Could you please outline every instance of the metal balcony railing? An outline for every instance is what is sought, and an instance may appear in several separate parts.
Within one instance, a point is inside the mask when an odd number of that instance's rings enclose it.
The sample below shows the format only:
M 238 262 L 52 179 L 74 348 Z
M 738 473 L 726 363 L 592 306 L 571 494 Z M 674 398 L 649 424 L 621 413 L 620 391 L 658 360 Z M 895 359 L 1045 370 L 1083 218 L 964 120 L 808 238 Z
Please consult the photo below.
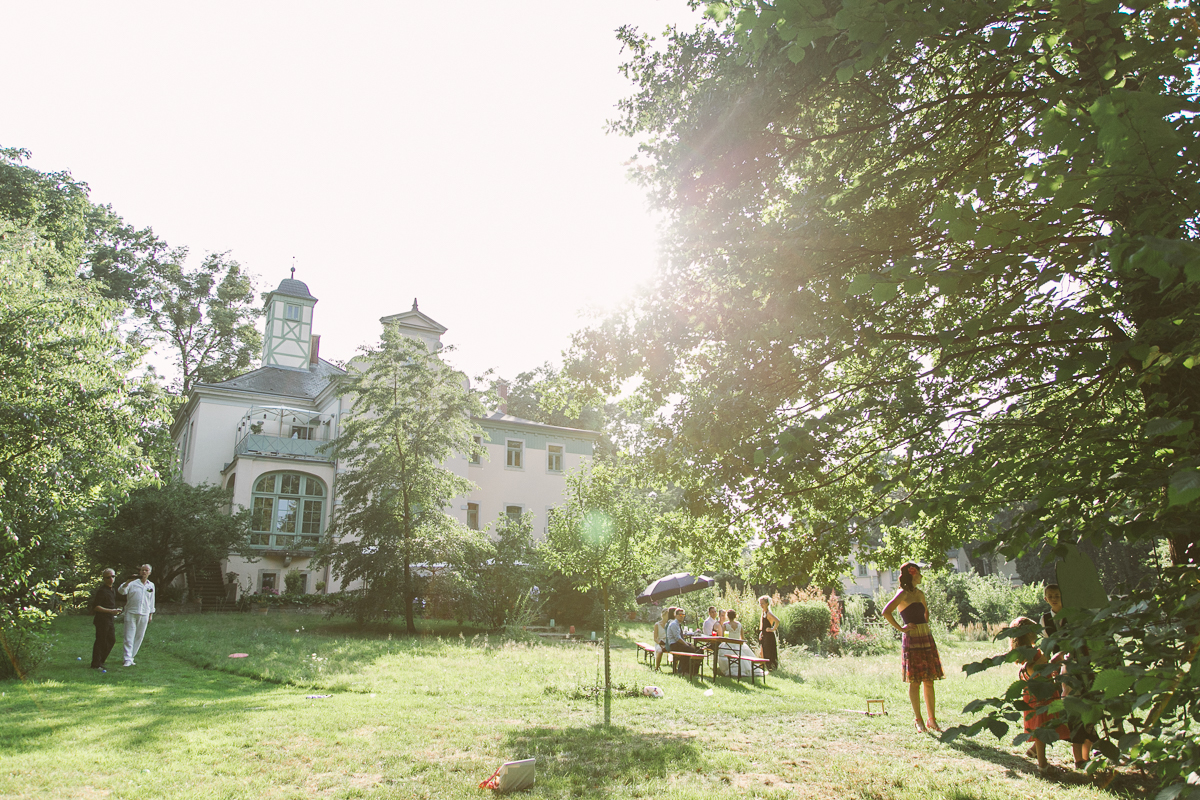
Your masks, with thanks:
M 236 445 L 236 454 L 245 456 L 264 455 L 316 461 L 332 461 L 329 454 L 320 452 L 319 448 L 327 443 L 327 441 L 282 437 L 251 433 L 243 437 Z

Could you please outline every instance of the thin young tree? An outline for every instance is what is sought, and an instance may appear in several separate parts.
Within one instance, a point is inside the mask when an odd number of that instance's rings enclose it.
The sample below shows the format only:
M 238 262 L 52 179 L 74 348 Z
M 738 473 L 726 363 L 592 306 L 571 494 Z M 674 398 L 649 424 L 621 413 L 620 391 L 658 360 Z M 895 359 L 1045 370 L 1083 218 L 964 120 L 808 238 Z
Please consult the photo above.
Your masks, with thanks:
M 596 463 L 568 476 L 564 504 L 552 514 L 542 554 L 546 565 L 577 581 L 580 590 L 599 589 L 604 621 L 604 723 L 611 723 L 611 681 L 610 656 L 611 618 L 614 602 L 623 593 L 628 594 L 658 552 L 658 531 L 655 512 L 656 495 L 632 467 L 624 463 Z
M 389 326 L 385 328 L 379 346 L 363 348 L 363 355 L 350 364 L 349 376 L 338 391 L 351 400 L 351 412 L 330 449 L 345 470 L 338 478 L 338 493 L 342 500 L 328 538 L 318 555 L 344 584 L 362 581 L 348 608 L 359 622 L 392 618 L 403 609 L 408 633 L 416 632 L 412 604 L 417 585 L 416 565 L 465 562 L 467 553 L 481 546 L 482 533 L 471 530 L 445 512 L 454 497 L 469 492 L 475 485 L 445 467 L 446 460 L 458 454 L 482 455 L 482 447 L 473 440 L 483 432 L 471 419 L 484 411 L 480 393 L 470 389 L 464 376 L 445 363 L 440 354 Z

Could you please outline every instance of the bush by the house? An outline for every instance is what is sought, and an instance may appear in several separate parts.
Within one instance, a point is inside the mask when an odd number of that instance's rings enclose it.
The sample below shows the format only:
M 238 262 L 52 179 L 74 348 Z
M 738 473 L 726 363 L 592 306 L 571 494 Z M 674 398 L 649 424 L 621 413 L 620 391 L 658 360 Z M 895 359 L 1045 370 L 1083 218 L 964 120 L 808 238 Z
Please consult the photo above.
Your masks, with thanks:
M 795 645 L 818 643 L 828 635 L 832 618 L 828 605 L 823 600 L 806 600 L 777 608 L 775 612 L 780 621 L 779 630 L 784 642 Z

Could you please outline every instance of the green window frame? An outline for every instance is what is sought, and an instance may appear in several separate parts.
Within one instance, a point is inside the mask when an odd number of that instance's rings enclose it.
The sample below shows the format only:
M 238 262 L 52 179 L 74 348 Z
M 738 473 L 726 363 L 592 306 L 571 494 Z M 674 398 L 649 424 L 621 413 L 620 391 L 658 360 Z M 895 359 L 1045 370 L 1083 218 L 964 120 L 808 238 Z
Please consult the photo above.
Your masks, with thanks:
M 260 476 L 255 483 L 252 496 L 250 545 L 267 549 L 314 549 L 319 543 L 322 532 L 327 490 L 325 483 L 315 476 L 291 472 L 271 472 Z

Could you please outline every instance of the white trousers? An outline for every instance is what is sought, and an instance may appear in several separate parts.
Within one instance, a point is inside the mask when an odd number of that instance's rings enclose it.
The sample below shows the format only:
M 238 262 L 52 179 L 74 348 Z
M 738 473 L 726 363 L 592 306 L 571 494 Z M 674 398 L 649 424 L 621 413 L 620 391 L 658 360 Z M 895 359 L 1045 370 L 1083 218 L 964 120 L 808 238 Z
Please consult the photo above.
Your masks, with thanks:
M 124 619 L 124 647 L 123 656 L 125 665 L 131 664 L 141 646 L 150 615 L 140 614 L 125 614 Z

